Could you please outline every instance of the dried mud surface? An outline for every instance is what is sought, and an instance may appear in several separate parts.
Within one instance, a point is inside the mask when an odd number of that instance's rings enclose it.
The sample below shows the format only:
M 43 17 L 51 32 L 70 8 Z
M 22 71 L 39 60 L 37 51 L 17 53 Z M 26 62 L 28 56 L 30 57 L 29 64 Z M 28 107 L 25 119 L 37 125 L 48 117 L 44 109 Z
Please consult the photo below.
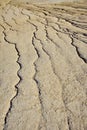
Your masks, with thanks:
M 69 3 L 67 4 L 43 4 L 13 3 L 8 1 L 1 3 L 0 10 L 0 130 L 87 130 L 87 8 L 86 4 L 82 3 L 75 4 L 73 5 Z

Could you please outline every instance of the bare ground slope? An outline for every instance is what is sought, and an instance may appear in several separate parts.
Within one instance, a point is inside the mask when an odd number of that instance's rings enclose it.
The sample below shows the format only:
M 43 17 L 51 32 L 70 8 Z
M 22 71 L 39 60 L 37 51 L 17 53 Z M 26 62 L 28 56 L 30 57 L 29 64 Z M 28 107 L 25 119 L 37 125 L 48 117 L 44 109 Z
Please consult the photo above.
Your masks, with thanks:
M 71 5 L 71 4 L 42 4 L 29 4 L 19 3 L 21 4 L 13 3 L 8 4 L 0 7 L 0 130 L 87 130 L 87 6 L 83 3 Z

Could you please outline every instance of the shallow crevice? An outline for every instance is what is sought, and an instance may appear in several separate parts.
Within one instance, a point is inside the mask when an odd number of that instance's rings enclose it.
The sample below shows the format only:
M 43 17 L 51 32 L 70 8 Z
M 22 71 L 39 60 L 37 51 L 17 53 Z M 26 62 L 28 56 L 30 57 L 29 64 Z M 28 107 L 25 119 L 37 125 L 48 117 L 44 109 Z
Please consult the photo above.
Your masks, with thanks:
M 19 93 L 19 89 L 18 86 L 21 82 L 23 80 L 20 74 L 19 73 L 22 68 L 22 65 L 19 61 L 21 56 L 16 44 L 17 43 L 12 43 L 6 39 L 6 34 L 3 30 L 4 38 L 4 40 L 7 42 L 5 43 L 12 44 L 15 46 L 15 50 L 16 50 L 18 56 L 17 61 L 16 61 L 19 66 L 19 70 L 17 71 L 17 75 L 19 78 L 19 80 L 17 84 L 15 85 L 16 93 L 14 96 L 14 98 L 13 96 L 11 100 L 10 101 L 10 106 L 5 116 L 4 121 L 4 126 L 3 130 L 6 130 L 7 122 L 8 117 L 10 112 L 11 112 L 13 104 L 13 100 L 17 97 Z
M 85 62 L 83 63 L 87 63 L 87 59 L 83 58 L 83 57 L 79 51 L 78 47 L 74 44 L 74 40 L 72 35 L 69 35 L 72 41 L 71 40 L 71 45 L 74 46 L 79 57 L 81 59 Z

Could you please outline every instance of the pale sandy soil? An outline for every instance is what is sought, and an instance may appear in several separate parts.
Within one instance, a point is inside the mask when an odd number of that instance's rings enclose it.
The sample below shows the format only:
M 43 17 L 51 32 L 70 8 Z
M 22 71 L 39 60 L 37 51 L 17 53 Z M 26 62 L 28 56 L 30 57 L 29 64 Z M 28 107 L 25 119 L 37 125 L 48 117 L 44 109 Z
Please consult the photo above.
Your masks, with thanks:
M 71 3 L 63 4 L 34 4 L 11 2 L 4 0 L 0 2 L 1 6 L 0 7 L 0 130 L 87 130 L 87 5 L 86 3 L 70 4 Z

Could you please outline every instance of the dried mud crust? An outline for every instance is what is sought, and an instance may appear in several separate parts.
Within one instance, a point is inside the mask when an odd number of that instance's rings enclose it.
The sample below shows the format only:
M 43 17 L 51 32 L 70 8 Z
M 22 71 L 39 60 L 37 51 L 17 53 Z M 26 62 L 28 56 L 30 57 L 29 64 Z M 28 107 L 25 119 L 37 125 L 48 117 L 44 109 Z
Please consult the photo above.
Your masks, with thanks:
M 43 4 L 25 4 L 21 3 L 17 5 L 10 2 L 10 3 L 0 9 L 0 58 L 0 65 L 1 69 L 0 74 L 0 105 L 1 103 L 0 112 L 0 130 L 87 130 L 87 14 L 86 5 L 79 3 L 74 6 L 70 5 L 65 5 L 51 4 L 47 5 Z

